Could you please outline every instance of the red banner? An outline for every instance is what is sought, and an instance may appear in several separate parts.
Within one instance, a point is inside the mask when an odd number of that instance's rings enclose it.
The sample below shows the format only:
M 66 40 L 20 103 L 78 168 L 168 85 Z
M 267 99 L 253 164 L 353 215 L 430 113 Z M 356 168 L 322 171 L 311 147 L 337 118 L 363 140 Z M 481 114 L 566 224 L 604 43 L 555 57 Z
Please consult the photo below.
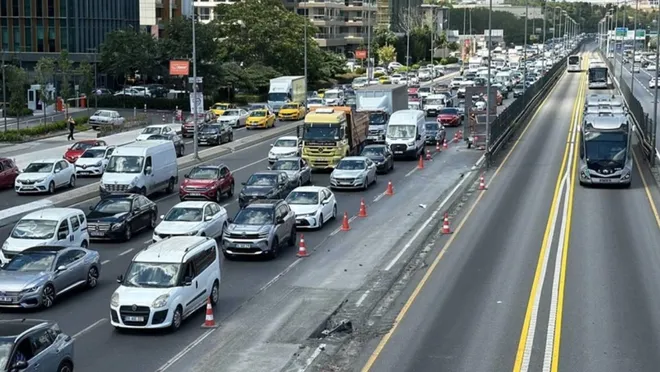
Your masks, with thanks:
M 184 76 L 189 75 L 189 65 L 190 65 L 189 61 L 176 60 L 172 60 L 171 62 L 170 60 L 169 71 L 170 75 L 177 76 Z
M 365 50 L 356 50 L 355 55 L 356 58 L 359 59 L 367 59 L 367 51 Z

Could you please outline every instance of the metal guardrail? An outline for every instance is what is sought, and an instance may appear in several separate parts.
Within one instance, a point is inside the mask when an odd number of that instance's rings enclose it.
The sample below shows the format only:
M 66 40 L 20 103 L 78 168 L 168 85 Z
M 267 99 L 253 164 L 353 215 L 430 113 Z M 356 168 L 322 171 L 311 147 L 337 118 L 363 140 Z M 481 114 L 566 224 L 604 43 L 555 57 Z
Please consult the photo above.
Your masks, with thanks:
M 628 111 L 633 120 L 635 126 L 637 130 L 635 131 L 640 141 L 644 155 L 651 165 L 655 165 L 656 159 L 658 152 L 656 146 L 656 139 L 657 135 L 654 120 L 646 113 L 645 113 L 641 104 L 625 81 L 620 80 L 616 75 L 615 70 L 615 66 L 602 50 L 598 49 L 602 60 L 604 60 L 608 68 L 608 72 L 612 81 L 620 92 L 628 108 Z

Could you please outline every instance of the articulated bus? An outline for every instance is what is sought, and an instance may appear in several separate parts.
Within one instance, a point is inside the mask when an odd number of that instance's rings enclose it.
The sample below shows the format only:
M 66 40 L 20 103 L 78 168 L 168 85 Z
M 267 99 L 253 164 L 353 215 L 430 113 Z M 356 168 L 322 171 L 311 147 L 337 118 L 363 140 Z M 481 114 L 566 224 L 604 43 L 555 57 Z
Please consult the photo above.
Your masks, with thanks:
M 605 63 L 597 61 L 589 63 L 588 78 L 588 89 L 609 89 L 611 84 L 608 74 L 608 69 Z
M 579 181 L 581 185 L 616 185 L 630 188 L 633 162 L 631 143 L 632 135 L 632 128 L 625 114 L 600 113 L 585 115 L 581 130 L 580 149 Z
M 580 72 L 581 70 L 581 57 L 578 55 L 572 55 L 568 57 L 567 62 L 568 63 L 567 67 L 567 71 L 570 72 Z

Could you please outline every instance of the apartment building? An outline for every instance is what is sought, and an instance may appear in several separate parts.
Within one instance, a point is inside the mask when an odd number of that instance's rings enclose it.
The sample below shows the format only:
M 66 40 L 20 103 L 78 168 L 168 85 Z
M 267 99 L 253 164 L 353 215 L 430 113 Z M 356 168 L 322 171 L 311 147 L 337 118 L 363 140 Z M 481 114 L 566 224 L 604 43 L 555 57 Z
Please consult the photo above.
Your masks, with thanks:
M 158 38 L 162 37 L 163 33 L 164 23 L 175 17 L 186 15 L 190 15 L 192 11 L 191 0 L 139 0 L 140 27 L 146 32 L 151 33 L 154 37 Z

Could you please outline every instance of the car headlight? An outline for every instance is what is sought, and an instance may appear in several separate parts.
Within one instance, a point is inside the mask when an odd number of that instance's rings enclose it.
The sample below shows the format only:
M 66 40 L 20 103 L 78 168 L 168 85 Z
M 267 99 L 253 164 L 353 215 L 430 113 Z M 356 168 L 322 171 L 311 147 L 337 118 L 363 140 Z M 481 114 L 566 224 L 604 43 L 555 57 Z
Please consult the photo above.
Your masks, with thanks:
M 112 307 L 117 307 L 119 304 L 119 296 L 117 292 L 116 292 L 111 296 L 111 300 L 110 303 Z
M 269 157 L 276 157 L 276 156 L 273 152 L 269 152 Z
M 414 140 L 407 143 L 408 146 L 413 146 L 415 145 L 415 141 Z
M 41 285 L 37 285 L 23 290 L 20 292 L 24 294 L 37 292 L 41 287 Z
M 123 221 L 121 222 L 111 224 L 111 230 L 114 231 L 120 230 L 123 227 L 124 223 Z
M 271 234 L 268 232 L 263 232 L 259 233 L 259 238 L 266 238 Z
M 2 246 L 2 250 L 4 250 L 8 249 L 9 245 L 9 243 L 8 242 L 4 242 Z
M 35 183 L 40 183 L 45 181 L 45 178 L 43 178 L 35 180 Z
M 135 178 L 130 182 L 129 187 L 129 188 L 132 187 L 137 186 L 137 178 Z
M 153 302 L 151 306 L 154 308 L 161 308 L 166 307 L 170 296 L 169 294 L 165 294 L 156 298 Z
M 192 236 L 198 235 L 199 231 L 200 230 L 196 230 L 189 232 L 185 235 Z

